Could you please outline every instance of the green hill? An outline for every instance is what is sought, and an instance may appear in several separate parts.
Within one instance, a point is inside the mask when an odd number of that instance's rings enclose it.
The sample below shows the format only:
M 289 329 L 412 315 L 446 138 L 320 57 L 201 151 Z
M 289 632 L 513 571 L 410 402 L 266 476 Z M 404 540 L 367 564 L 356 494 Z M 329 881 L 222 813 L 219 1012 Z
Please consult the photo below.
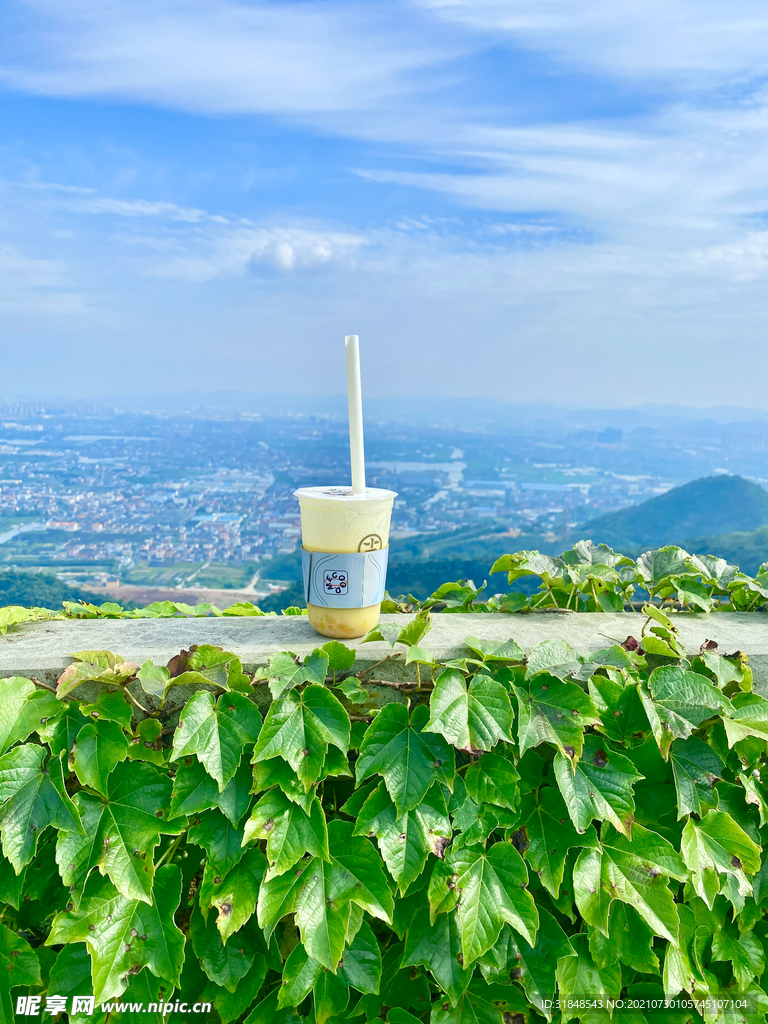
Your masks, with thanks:
M 61 610 L 62 601 L 76 601 L 80 600 L 100 604 L 106 599 L 96 599 L 94 594 L 62 583 L 57 577 L 49 573 L 33 572 L 9 568 L 0 571 L 0 607 L 11 605 L 19 605 L 27 607 L 42 607 Z
M 597 543 L 604 543 L 629 555 L 673 543 L 695 547 L 695 542 L 687 538 L 709 539 L 713 543 L 723 535 L 753 531 L 768 524 L 768 490 L 739 476 L 720 475 L 696 480 L 632 507 L 598 517 L 585 524 L 579 532 Z M 717 554 L 728 557 L 725 552 L 718 549 Z
M 754 576 L 762 563 L 768 561 L 768 525 L 749 532 L 736 532 L 709 536 L 689 538 L 681 545 L 688 551 L 698 554 L 714 554 L 738 566 L 743 572 Z

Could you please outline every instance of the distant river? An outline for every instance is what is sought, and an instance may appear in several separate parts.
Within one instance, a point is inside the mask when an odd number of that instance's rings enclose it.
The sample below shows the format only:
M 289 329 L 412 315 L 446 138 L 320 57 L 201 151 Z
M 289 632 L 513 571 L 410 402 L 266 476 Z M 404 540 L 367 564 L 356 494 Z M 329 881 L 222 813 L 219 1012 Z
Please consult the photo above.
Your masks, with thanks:
M 33 530 L 43 529 L 45 525 L 43 522 L 33 522 L 10 530 L 0 534 L 0 544 L 4 543 L 21 533 Z

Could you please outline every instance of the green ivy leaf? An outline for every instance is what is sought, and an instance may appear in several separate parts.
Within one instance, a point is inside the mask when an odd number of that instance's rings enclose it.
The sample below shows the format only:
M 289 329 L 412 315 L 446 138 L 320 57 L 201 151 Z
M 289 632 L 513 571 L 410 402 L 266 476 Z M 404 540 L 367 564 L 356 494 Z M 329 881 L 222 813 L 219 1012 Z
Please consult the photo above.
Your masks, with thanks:
M 716 649 L 712 650 L 703 646 L 700 655 L 692 660 L 694 670 L 711 678 L 721 690 L 737 688 L 747 691 L 751 689 L 752 673 L 746 662 L 746 656 L 739 652 L 733 655 L 727 656 L 720 655 Z
M 447 995 L 452 1005 L 456 1006 L 470 983 L 473 973 L 473 966 L 464 967 L 460 933 L 456 915 L 452 913 L 440 914 L 431 922 L 428 908 L 423 908 L 417 913 L 409 927 L 405 940 L 402 958 L 402 967 L 423 965 L 428 969 L 439 986 Z
M 373 846 L 368 840 L 353 836 L 353 824 L 337 820 L 330 823 L 328 827 L 331 858 L 345 884 L 354 886 L 354 893 L 349 899 L 373 916 L 383 921 L 390 922 L 393 908 L 393 900 L 385 875 Z
M 740 693 L 733 696 L 730 710 L 723 717 L 723 723 L 727 734 L 728 742 L 731 747 L 737 742 L 752 737 L 768 741 L 768 701 L 756 694 L 748 693 Z
M 189 651 L 183 651 L 168 663 L 172 678 L 166 683 L 166 690 L 173 686 L 189 685 L 197 688 L 212 685 L 225 691 L 231 690 L 234 684 L 240 689 L 243 681 L 241 664 L 234 654 L 218 646 L 205 644 L 191 646 Z
M 256 742 L 262 720 L 256 707 L 246 696 L 235 692 L 222 694 L 216 701 L 209 691 L 199 691 L 193 695 L 182 711 L 173 744 L 172 759 L 177 760 L 194 754 L 216 781 L 221 792 L 234 775 L 240 762 L 243 744 Z
M 653 733 L 663 757 L 667 759 L 673 739 L 690 737 L 691 733 L 706 721 L 731 708 L 731 704 L 708 678 L 676 666 L 664 666 L 653 670 L 648 681 L 648 694 L 641 688 L 640 693 Z
M 660 589 L 673 577 L 696 576 L 701 572 L 691 557 L 685 550 L 677 546 L 670 545 L 646 552 L 638 558 L 636 564 L 638 576 L 647 589 L 653 593 Z M 646 609 L 655 607 L 647 604 L 643 610 L 647 614 L 651 614 Z
M 430 718 L 423 731 L 438 733 L 459 749 L 475 753 L 492 749 L 498 741 L 512 742 L 510 732 L 513 714 L 507 693 L 501 683 L 484 675 L 476 676 L 467 686 L 461 673 L 454 669 L 446 669 L 438 676 L 430 701 Z
M 350 986 L 363 993 L 377 993 L 382 971 L 381 956 L 377 940 L 367 923 L 362 923 L 355 937 L 344 950 L 336 975 L 339 986 Z M 280 1008 L 298 1006 L 317 986 L 318 980 L 325 971 L 322 964 L 310 957 L 302 945 L 297 945 L 286 960 L 278 1002 Z
M 651 974 L 658 973 L 659 961 L 652 949 L 655 932 L 633 907 L 614 899 L 610 907 L 607 937 L 599 929 L 589 926 L 588 931 L 590 952 L 598 968 L 605 969 L 618 962 L 628 965 L 640 973 Z
M 428 652 L 422 648 L 416 645 L 412 645 L 407 652 L 405 661 L 406 665 L 414 663 L 423 664 L 429 667 L 435 667 L 439 664 L 434 657 Z
M 89 787 L 106 796 L 107 778 L 118 762 L 125 759 L 128 749 L 128 742 L 121 726 L 110 720 L 87 723 L 77 735 L 74 753 L 74 768 L 81 785 Z
M 386 1020 L 388 1024 L 421 1024 L 418 1018 L 407 1011 L 399 1007 L 391 1007 L 387 1012 Z
M 683 881 L 689 876 L 686 865 L 668 840 L 636 824 L 630 839 L 608 826 L 604 826 L 598 849 L 583 850 L 577 859 L 573 874 L 575 901 L 584 920 L 608 936 L 609 911 L 613 901 L 618 900 L 634 907 L 656 935 L 674 943 L 678 941 L 679 920 L 673 897 L 666 880 L 670 877 Z
M 177 866 L 168 864 L 159 869 L 155 878 L 152 904 L 126 898 L 105 881 L 97 894 L 83 899 L 78 910 L 61 913 L 54 920 L 46 945 L 84 941 L 88 946 L 92 962 L 93 993 L 97 1003 L 113 1000 L 124 991 L 128 978 L 139 969 L 146 967 L 157 977 L 178 987 L 184 956 L 184 936 L 173 921 L 181 897 L 181 875 Z
M 508 976 L 519 980 L 531 1004 L 548 1019 L 552 1020 L 552 1010 L 547 1001 L 553 1000 L 556 992 L 556 964 L 561 957 L 573 955 L 573 948 L 569 939 L 554 917 L 544 909 L 539 908 L 539 927 L 534 945 L 530 945 L 524 938 L 517 936 L 508 929 L 511 955 L 507 960 Z
M 525 678 L 530 679 L 543 671 L 562 679 L 580 670 L 582 664 L 582 660 L 572 647 L 564 640 L 545 640 L 535 646 L 528 657 Z
M 525 661 L 525 653 L 515 640 L 511 638 L 505 642 L 500 642 L 493 640 L 480 639 L 474 636 L 468 636 L 464 638 L 465 645 L 483 660 L 489 662 L 517 662 L 521 663 Z
M 713 933 L 712 940 L 712 961 L 730 963 L 737 983 L 741 991 L 746 991 L 754 980 L 759 980 L 765 969 L 765 955 L 762 945 L 751 931 L 740 931 L 732 925 L 728 924 Z
M 268 760 L 255 763 L 253 770 L 253 784 L 252 791 L 257 794 L 277 786 L 294 803 L 308 811 L 315 797 L 315 789 L 311 786 L 307 792 L 294 770 L 286 761 L 279 757 L 273 757 Z M 328 747 L 328 751 L 336 750 L 341 753 L 336 747 Z M 325 769 L 325 761 L 323 767 Z
M 250 920 L 256 909 L 256 903 L 266 867 L 264 855 L 258 848 L 247 850 L 240 860 L 224 877 L 213 876 L 211 888 L 206 894 L 211 906 L 216 907 L 218 914 L 216 924 L 222 940 L 226 944 L 228 939 L 236 933 L 240 936 L 242 927 Z M 240 942 L 240 938 L 233 941 L 237 946 Z
M 300 1017 L 293 1008 L 278 1009 L 277 1003 L 279 990 L 275 989 L 259 1002 L 246 1019 L 244 1024 L 304 1024 L 304 1018 Z
M 356 1006 L 356 1012 L 365 1014 L 369 1021 L 373 1020 L 382 1013 L 382 1007 L 390 1007 L 385 1012 L 390 1021 L 397 1010 L 396 1019 L 406 1020 L 399 1015 L 408 1009 L 422 1015 L 429 1005 L 431 994 L 426 975 L 414 968 L 401 968 L 402 943 L 392 943 L 384 952 L 382 958 L 382 974 L 378 994 L 361 997 Z
M 345 943 L 350 901 L 356 903 L 375 917 L 387 921 L 391 920 L 393 901 L 375 850 L 365 838 L 352 838 L 353 824 L 335 820 L 329 826 L 330 864 L 316 858 L 304 862 L 304 866 L 266 881 L 260 889 L 258 903 L 258 920 L 268 938 L 284 915 L 294 913 L 307 953 L 335 974 Z
M 686 740 L 677 740 L 671 745 L 670 757 L 677 795 L 678 807 L 677 819 L 679 820 L 692 812 L 701 818 L 709 810 L 717 806 L 717 794 L 714 788 L 716 780 L 722 777 L 724 767 L 723 762 L 711 746 L 696 737 L 691 737 Z
M 601 723 L 592 699 L 576 683 L 564 682 L 549 673 L 541 672 L 531 680 L 527 691 L 521 687 L 515 687 L 518 703 L 518 734 L 521 756 L 528 750 L 544 742 L 553 743 L 562 754 L 577 761 L 582 753 L 584 727 Z
M 568 811 L 560 793 L 552 787 L 543 787 L 539 790 L 522 796 L 520 811 L 521 824 L 510 837 L 516 849 L 524 855 L 538 875 L 542 884 L 554 898 L 558 899 L 563 877 L 566 857 L 569 850 L 574 847 L 597 848 L 597 837 L 594 827 L 590 825 L 582 832 L 577 832 L 568 818 Z
M 427 610 L 423 609 L 416 614 L 404 627 L 399 630 L 396 641 L 407 646 L 418 645 L 431 628 L 432 624 L 432 616 Z
M 742 773 L 738 777 L 745 791 L 745 800 L 747 804 L 757 806 L 760 820 L 760 827 L 764 826 L 768 821 L 768 797 L 763 788 L 757 781 L 753 775 L 748 776 Z
M 676 642 L 675 636 L 671 632 L 665 631 L 665 636 L 653 635 L 646 635 L 643 639 L 643 649 L 645 654 L 659 657 L 670 658 L 683 658 L 684 652 L 679 643 Z M 652 634 L 657 634 L 659 629 L 652 627 Z
M 56 858 L 65 885 L 74 887 L 75 892 L 81 891 L 90 872 L 96 867 L 109 877 L 124 899 L 150 902 L 154 875 L 153 853 L 161 834 L 176 834 L 183 830 L 184 823 L 172 824 L 167 821 L 171 784 L 167 776 L 144 762 L 124 762 L 117 765 L 108 778 L 106 799 L 83 791 L 76 794 L 74 802 L 82 819 L 84 834 L 67 832 L 59 836 Z
M 60 704 L 60 713 L 39 727 L 39 734 L 42 741 L 48 744 L 53 756 L 57 756 L 63 753 L 69 754 L 73 750 L 76 738 L 80 730 L 89 720 L 81 712 L 79 707 L 74 703 Z
M 746 876 L 757 872 L 760 867 L 760 849 L 727 812 L 711 810 L 699 823 L 690 818 L 683 829 L 681 848 L 682 856 L 691 873 L 691 879 L 695 890 L 711 910 L 717 893 L 723 891 L 739 911 L 743 906 L 744 898 L 752 893 L 752 888 Z M 721 889 L 720 874 L 727 876 Z
M 371 642 L 387 642 L 392 649 L 399 638 L 400 631 L 400 627 L 393 623 L 380 623 L 365 634 L 359 642 L 361 644 Z
M 203 848 L 208 856 L 209 863 L 215 866 L 218 871 L 225 873 L 231 870 L 243 856 L 243 844 L 244 830 L 232 825 L 231 821 L 216 807 L 200 815 L 187 832 L 187 841 Z
M 26 744 L 11 750 L 0 758 L 0 828 L 3 852 L 17 873 L 33 859 L 40 833 L 52 825 L 66 834 L 82 832 L 83 828 L 78 811 L 65 790 L 61 758 L 51 756 L 45 764 L 47 750 L 34 744 Z
M 329 659 L 328 668 L 328 672 L 334 675 L 338 672 L 348 671 L 354 665 L 356 657 L 356 652 L 339 641 L 331 640 L 322 645 L 321 650 L 327 654 Z
M 5 1011 L 5 1018 L 9 1023 L 16 1019 L 10 999 L 10 989 L 21 987 L 26 989 L 32 986 L 39 986 L 41 982 L 40 964 L 36 953 L 24 938 L 4 925 L 0 923 L 0 1005 Z
M 69 655 L 77 660 L 67 667 L 60 677 L 57 684 L 57 698 L 63 699 L 84 682 L 93 682 L 116 687 L 122 686 L 138 672 L 138 666 L 132 662 L 126 662 L 120 657 L 105 651 L 84 651 Z
M 118 723 L 127 731 L 131 729 L 132 711 L 124 692 L 116 691 L 102 690 L 98 695 L 95 703 L 82 705 L 81 710 L 84 715 L 94 720 L 106 720 Z
M 216 985 L 213 995 L 213 1004 L 221 1019 L 222 1024 L 230 1024 L 241 1019 L 253 1003 L 262 987 L 268 969 L 266 961 L 261 957 L 257 956 L 247 973 L 236 986 L 234 992 Z
M 168 752 L 162 742 L 162 724 L 158 719 L 146 718 L 137 723 L 136 734 L 129 743 L 127 754 L 128 759 L 146 761 L 162 767 L 166 765 Z
M 73 942 L 61 948 L 50 970 L 48 992 L 69 998 L 73 995 L 89 995 L 93 993 L 93 983 L 91 975 L 91 959 L 85 942 Z M 78 1013 L 70 1015 L 70 1024 L 87 1024 L 88 1018 Z M 97 1017 L 97 1024 L 103 1023 Z
M 16 743 L 24 740 L 34 731 L 38 730 L 48 718 L 53 717 L 61 710 L 61 704 L 54 695 L 45 690 L 38 690 L 30 679 L 19 677 L 10 677 L 2 680 L 0 691 L 0 755 Z
M 701 582 L 689 578 L 675 579 L 674 583 L 678 601 L 684 606 L 691 606 L 706 613 L 712 610 L 714 603 L 709 592 Z
M 365 921 L 361 921 L 358 931 L 345 950 L 337 972 L 339 978 L 358 991 L 365 994 L 374 994 L 378 992 L 382 971 L 382 960 L 378 942 L 371 928 Z
M 309 956 L 300 944 L 292 952 L 285 963 L 283 983 L 278 1000 L 278 1007 L 292 1006 L 303 1000 L 312 991 L 314 996 L 315 1018 L 317 1024 L 322 1024 L 330 1018 L 338 1019 L 348 1005 L 349 998 L 348 985 L 338 976 L 324 970 L 321 964 Z
M 216 782 L 208 773 L 199 761 L 191 756 L 183 759 L 179 765 L 174 779 L 170 805 L 170 818 L 192 815 L 216 806 L 220 808 L 234 826 L 238 824 L 249 805 L 252 774 L 247 763 L 241 763 L 233 776 L 220 793 Z
M 467 793 L 477 804 L 490 804 L 511 810 L 515 810 L 517 802 L 519 776 L 510 760 L 498 754 L 484 753 L 477 762 L 470 765 L 464 777 Z
M 274 700 L 279 699 L 284 693 L 305 682 L 323 684 L 329 668 L 329 654 L 323 649 L 316 649 L 306 657 L 303 665 L 298 662 L 294 655 L 287 653 L 278 653 L 270 656 L 268 666 L 263 673 L 269 681 L 269 687 Z
M 376 835 L 383 860 L 402 894 L 421 873 L 429 853 L 442 858 L 451 838 L 451 826 L 442 790 L 437 784 L 432 786 L 419 805 L 399 817 L 383 781 L 370 795 L 357 815 L 354 835 Z
M 11 863 L 5 857 L 0 857 L 0 904 L 8 904 L 18 911 L 20 903 L 26 874 L 26 867 L 17 875 Z
M 592 819 L 601 820 L 606 819 L 625 835 L 630 836 L 634 809 L 632 785 L 641 778 L 628 758 L 613 751 L 601 737 L 594 735 L 586 735 L 582 757 L 576 765 L 560 753 L 556 755 L 554 764 L 557 781 L 572 821 L 577 831 L 583 834 Z
M 439 914 L 452 911 L 456 907 L 461 928 L 463 961 L 467 967 L 495 944 L 505 920 L 533 945 L 538 925 L 538 915 L 533 899 L 527 889 L 528 873 L 521 856 L 511 844 L 497 843 L 488 851 L 476 846 L 451 851 L 443 862 L 438 861 L 433 871 L 428 890 L 432 921 Z
M 575 1000 L 577 1004 L 579 1000 L 598 1000 L 603 1007 L 610 998 L 614 1000 L 619 997 L 622 985 L 620 967 L 617 963 L 602 969 L 597 967 L 590 954 L 587 935 L 583 933 L 571 936 L 570 940 L 574 954 L 558 959 L 556 973 L 560 1000 Z
M 427 732 L 425 727 L 429 714 L 425 706 L 417 705 L 410 717 L 405 704 L 391 703 L 384 706 L 365 733 L 356 767 L 358 785 L 371 775 L 377 773 L 383 777 L 389 793 L 400 816 L 418 805 L 434 782 L 440 782 L 452 790 L 455 762 L 454 750 L 443 738 Z
M 307 792 L 320 776 L 328 745 L 334 745 L 346 754 L 349 745 L 350 725 L 349 716 L 340 703 L 324 686 L 311 684 L 300 693 L 291 691 L 270 707 L 254 749 L 252 761 L 258 763 L 280 755 L 297 772 Z
M 600 723 L 595 727 L 613 742 L 624 744 L 632 744 L 642 740 L 651 727 L 640 697 L 637 683 L 629 682 L 623 685 L 615 680 L 601 675 L 593 675 L 588 682 L 588 689 L 600 717 Z
M 318 799 L 313 800 L 307 812 L 291 800 L 279 789 L 271 789 L 258 801 L 245 825 L 243 845 L 258 839 L 265 840 L 269 869 L 266 876 L 267 880 L 286 872 L 306 854 L 329 862 L 328 837 L 325 815 Z
M 448 1001 L 441 998 L 433 1004 L 429 1024 L 503 1024 L 520 1019 L 525 1024 L 530 1018 L 530 1011 L 522 994 L 514 986 L 488 985 L 481 981 L 473 981 L 468 989 L 453 1008 Z M 405 1017 L 393 1017 L 391 1010 L 387 1017 L 389 1024 L 411 1024 Z
M 351 703 L 365 703 L 369 698 L 369 693 L 361 687 L 359 681 L 355 678 L 349 678 L 335 684 L 336 688 L 341 691 L 346 699 Z
M 250 970 L 257 956 L 261 957 L 264 946 L 257 929 L 245 927 L 236 940 L 225 944 L 212 920 L 204 921 L 199 909 L 195 907 L 190 920 L 189 935 L 194 952 L 207 976 L 213 982 L 234 993 L 238 985 Z
M 299 943 L 294 948 L 286 960 L 284 965 L 282 981 L 279 991 L 277 1006 L 281 1008 L 298 1006 L 313 990 L 323 969 L 322 964 L 308 955 L 304 947 Z
M 493 565 L 490 570 L 491 574 L 505 570 L 508 574 L 508 581 L 510 585 L 520 578 L 531 575 L 538 576 L 550 586 L 561 580 L 566 573 L 565 563 L 560 559 L 543 554 L 535 550 L 525 550 L 501 556 Z
M 145 693 L 163 700 L 169 688 L 174 685 L 168 667 L 155 665 L 151 660 L 146 660 L 140 667 L 137 673 L 137 677 Z

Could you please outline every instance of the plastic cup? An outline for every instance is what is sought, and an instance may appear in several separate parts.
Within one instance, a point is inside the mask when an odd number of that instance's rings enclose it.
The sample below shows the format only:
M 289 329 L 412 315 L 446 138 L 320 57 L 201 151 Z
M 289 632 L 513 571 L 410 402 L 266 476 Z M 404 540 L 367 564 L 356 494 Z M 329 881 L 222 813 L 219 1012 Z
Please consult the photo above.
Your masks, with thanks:
M 354 493 L 350 487 L 303 487 L 294 492 L 300 503 L 303 557 L 308 566 L 308 553 L 369 555 L 369 560 L 383 560 L 375 553 L 388 548 L 391 513 L 396 492 L 378 488 L 367 488 L 364 494 Z M 362 636 L 379 621 L 381 601 L 360 607 L 342 607 L 337 604 L 346 600 L 335 593 L 346 586 L 342 571 L 342 587 L 331 588 L 319 596 L 326 604 L 307 602 L 308 619 L 313 628 L 323 636 L 340 639 L 348 639 Z M 363 559 L 353 559 L 350 572 L 353 576 Z M 324 584 L 332 583 L 330 569 Z M 332 571 L 334 563 L 330 558 L 327 563 Z

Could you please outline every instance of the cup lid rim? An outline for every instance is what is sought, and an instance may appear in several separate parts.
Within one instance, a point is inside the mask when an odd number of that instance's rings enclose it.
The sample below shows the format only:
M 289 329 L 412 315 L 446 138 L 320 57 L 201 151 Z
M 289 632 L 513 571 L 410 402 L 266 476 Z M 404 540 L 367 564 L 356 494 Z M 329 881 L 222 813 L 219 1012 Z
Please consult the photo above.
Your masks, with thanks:
M 347 502 L 393 499 L 397 496 L 397 492 L 388 489 L 367 487 L 365 493 L 353 493 L 351 486 L 332 485 L 316 486 L 301 487 L 292 493 L 298 498 L 308 498 L 332 501 Z

